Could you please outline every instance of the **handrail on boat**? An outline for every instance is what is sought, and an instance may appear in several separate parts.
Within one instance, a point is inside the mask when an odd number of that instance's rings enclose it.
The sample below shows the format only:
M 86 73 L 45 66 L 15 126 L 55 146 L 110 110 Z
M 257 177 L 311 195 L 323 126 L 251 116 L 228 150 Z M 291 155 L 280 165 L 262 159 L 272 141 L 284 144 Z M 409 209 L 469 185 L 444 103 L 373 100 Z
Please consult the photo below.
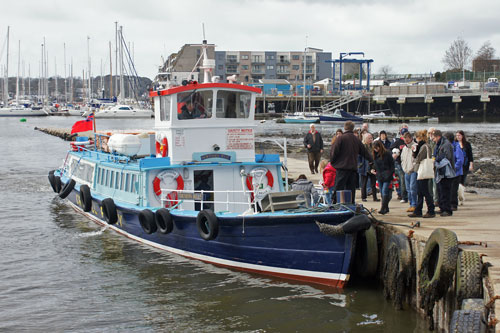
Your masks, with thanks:
M 160 200 L 163 207 L 166 203 L 170 203 L 170 205 L 174 205 L 182 208 L 182 203 L 185 202 L 200 203 L 202 208 L 204 203 L 221 203 L 226 204 L 226 210 L 229 211 L 229 204 L 242 205 L 248 205 L 249 209 L 253 209 L 254 212 L 257 212 L 257 200 L 251 201 L 250 198 L 250 194 L 248 197 L 248 201 L 229 201 L 229 193 L 239 193 L 248 194 L 252 193 L 255 199 L 255 191 L 251 190 L 243 191 L 233 191 L 229 190 L 225 191 L 194 190 L 182 190 L 161 188 L 162 194 Z M 215 198 L 215 193 L 225 193 L 226 197 L 225 201 L 208 200 L 204 200 L 204 193 L 213 193 Z M 188 198 L 172 198 L 167 195 L 173 192 L 187 193 L 192 194 L 192 199 Z

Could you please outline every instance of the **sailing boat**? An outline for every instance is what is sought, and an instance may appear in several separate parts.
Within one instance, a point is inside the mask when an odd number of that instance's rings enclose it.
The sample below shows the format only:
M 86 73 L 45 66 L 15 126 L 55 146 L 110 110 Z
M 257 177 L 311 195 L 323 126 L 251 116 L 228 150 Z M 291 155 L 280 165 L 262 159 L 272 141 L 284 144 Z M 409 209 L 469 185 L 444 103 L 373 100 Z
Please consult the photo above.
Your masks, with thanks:
M 19 85 L 20 63 L 20 42 L 19 40 L 18 59 L 18 68 L 16 84 L 16 100 L 8 107 L 8 62 L 9 40 L 9 33 L 10 27 L 8 27 L 7 32 L 7 61 L 5 73 L 5 85 L 4 107 L 0 109 L 0 116 L 5 117 L 16 117 L 20 116 L 24 117 L 29 116 L 47 116 L 47 114 L 44 110 L 40 109 L 33 109 L 31 106 L 31 101 L 27 100 L 19 100 Z
M 321 118 L 315 113 L 305 111 L 306 107 L 306 53 L 308 48 L 307 47 L 304 49 L 303 62 L 303 74 L 304 78 L 303 89 L 303 103 L 301 112 L 296 112 L 292 114 L 286 114 L 284 117 L 284 123 L 319 123 Z

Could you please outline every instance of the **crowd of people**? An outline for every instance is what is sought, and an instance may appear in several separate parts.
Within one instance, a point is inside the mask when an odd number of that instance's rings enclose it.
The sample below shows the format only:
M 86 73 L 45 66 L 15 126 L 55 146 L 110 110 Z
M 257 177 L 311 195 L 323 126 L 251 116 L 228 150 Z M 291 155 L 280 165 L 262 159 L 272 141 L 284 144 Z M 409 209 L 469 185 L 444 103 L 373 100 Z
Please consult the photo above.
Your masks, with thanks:
M 355 200 L 356 189 L 361 189 L 361 200 L 366 202 L 371 195 L 374 201 L 381 201 L 380 214 L 388 214 L 389 206 L 394 190 L 400 203 L 408 203 L 408 216 L 412 218 L 433 218 L 438 214 L 443 217 L 452 215 L 458 208 L 458 195 L 460 186 L 464 186 L 469 172 L 473 171 L 474 165 L 472 148 L 463 131 L 443 133 L 433 127 L 411 133 L 406 123 L 401 125 L 397 136 L 390 141 L 385 130 L 375 134 L 369 131 L 369 126 L 366 122 L 361 128 L 355 128 L 353 121 L 346 121 L 343 129 L 337 130 L 331 142 L 330 159 L 319 161 L 324 148 L 321 135 L 312 124 L 304 140 L 304 145 L 307 149 L 309 166 L 311 174 L 320 173 L 322 177 L 321 183 L 326 204 L 330 205 L 336 203 L 337 199 L 336 191 L 350 191 L 353 204 Z M 296 190 L 306 190 L 307 195 L 312 197 L 311 205 L 317 204 L 319 196 L 312 183 L 304 174 L 291 187 Z M 424 201 L 427 209 L 424 215 Z M 376 196 L 379 191 L 381 199 Z

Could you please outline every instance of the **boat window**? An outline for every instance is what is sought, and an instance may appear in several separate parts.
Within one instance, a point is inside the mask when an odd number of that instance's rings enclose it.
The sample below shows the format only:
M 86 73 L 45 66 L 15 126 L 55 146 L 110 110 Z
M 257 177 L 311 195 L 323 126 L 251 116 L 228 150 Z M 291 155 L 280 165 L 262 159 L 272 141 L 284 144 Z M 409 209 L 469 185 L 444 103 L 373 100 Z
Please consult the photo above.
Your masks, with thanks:
M 193 119 L 207 119 L 212 117 L 211 111 L 213 94 L 212 90 L 208 90 L 204 91 L 194 91 L 177 94 L 177 113 L 178 119 L 182 120 Z
M 171 100 L 171 96 L 161 96 L 159 97 L 160 105 L 160 120 L 163 121 L 169 121 L 170 119 L 170 110 Z
M 130 191 L 134 193 L 135 191 L 136 175 L 132 174 L 131 177 L 131 187 Z
M 132 110 L 132 108 L 127 106 L 123 106 L 118 108 L 120 109 L 118 110 Z
M 103 185 L 105 186 L 109 186 L 109 172 L 111 171 L 107 170 L 105 172 L 105 180 Z
M 126 179 L 126 175 L 127 174 L 123 173 L 121 175 L 120 188 L 119 188 L 122 192 L 124 189 Z
M 98 168 L 97 175 L 97 181 L 96 179 L 97 184 L 100 184 L 101 180 L 102 169 L 100 168 Z
M 128 192 L 130 192 L 130 176 L 127 172 L 127 174 L 125 174 L 125 186 L 124 190 Z
M 120 173 L 118 172 L 116 172 L 115 183 L 115 188 L 118 189 L 119 189 L 120 185 Z
M 217 101 L 216 114 L 217 118 L 248 118 L 250 113 L 251 93 L 243 92 L 223 91 L 221 90 L 217 92 Z
M 112 187 L 110 188 L 114 187 L 114 180 L 115 172 L 113 171 L 111 171 L 110 183 L 109 187 Z
M 72 177 L 76 178 L 85 182 L 92 183 L 93 181 L 94 169 L 94 165 L 86 163 L 80 160 L 76 159 L 71 159 L 70 163 L 69 164 L 69 170 Z

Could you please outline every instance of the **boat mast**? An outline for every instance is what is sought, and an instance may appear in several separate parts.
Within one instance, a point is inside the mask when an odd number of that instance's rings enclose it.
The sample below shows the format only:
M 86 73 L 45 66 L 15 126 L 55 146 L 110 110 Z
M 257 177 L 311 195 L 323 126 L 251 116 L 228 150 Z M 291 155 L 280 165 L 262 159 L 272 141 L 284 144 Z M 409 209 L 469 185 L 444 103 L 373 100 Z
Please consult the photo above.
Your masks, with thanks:
M 307 43 L 307 34 L 306 36 L 306 46 L 304 50 L 303 69 L 303 108 L 303 112 L 305 112 L 306 98 L 306 92 L 305 94 L 306 88 L 306 61 Z
M 9 36 L 10 26 L 8 26 L 7 29 L 7 46 L 6 51 L 7 49 L 6 58 L 5 76 L 4 79 L 4 107 L 7 107 L 8 103 L 8 96 L 9 98 L 8 89 L 8 75 L 9 55 Z
M 109 44 L 110 60 L 110 88 L 109 90 L 110 92 L 109 95 L 111 99 L 113 96 L 113 70 L 112 53 L 112 45 L 110 40 Z
M 16 83 L 16 106 L 19 106 L 19 84 L 20 66 L 20 39 L 18 42 L 18 65 Z
M 90 103 L 91 99 L 92 86 L 91 77 L 91 67 L 90 48 L 90 38 L 91 37 L 87 36 L 87 42 L 88 60 L 88 100 Z
M 58 88 L 57 71 L 57 65 L 56 56 L 54 59 L 55 68 L 54 69 L 55 73 L 54 71 L 55 78 L 54 76 L 55 84 L 55 91 L 54 96 L 56 104 L 58 101 Z
M 68 101 L 67 96 L 67 80 L 66 63 L 66 52 L 65 43 L 63 43 L 63 47 L 64 61 L 64 101 L 66 105 Z
M 123 27 L 121 26 L 120 25 L 118 33 L 119 49 L 119 56 L 120 66 L 119 64 L 120 70 L 120 90 L 119 94 L 120 98 L 119 99 L 119 103 L 122 104 L 123 99 L 125 95 L 124 92 L 124 80 L 123 73 L 124 67 L 123 69 L 124 64 L 123 63 L 123 38 L 122 33 Z

